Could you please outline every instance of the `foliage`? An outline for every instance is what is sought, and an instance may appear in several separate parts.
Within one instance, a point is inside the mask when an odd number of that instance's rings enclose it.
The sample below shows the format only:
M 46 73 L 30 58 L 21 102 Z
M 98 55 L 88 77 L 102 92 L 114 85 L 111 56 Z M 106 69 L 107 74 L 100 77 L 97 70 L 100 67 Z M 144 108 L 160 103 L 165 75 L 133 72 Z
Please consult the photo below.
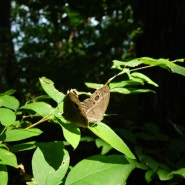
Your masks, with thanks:
M 185 142 L 182 141 L 183 135 L 184 127 L 180 128 L 176 124 L 172 123 L 176 137 L 171 141 L 168 135 L 163 133 L 158 126 L 153 123 L 147 123 L 141 128 L 135 128 L 132 124 L 129 130 L 119 129 L 115 132 L 109 126 L 102 122 L 99 122 L 88 126 L 88 130 L 95 134 L 86 138 L 81 136 L 81 130 L 75 125 L 65 120 L 62 115 L 64 94 L 56 89 L 52 81 L 42 76 L 40 83 L 47 96 L 41 96 L 36 98 L 22 106 L 20 106 L 19 100 L 13 96 L 14 90 L 8 91 L 0 95 L 0 138 L 1 142 L 0 147 L 0 176 L 3 184 L 7 184 L 8 180 L 8 173 L 7 166 L 18 168 L 19 164 L 17 162 L 16 154 L 25 151 L 34 149 L 32 160 L 33 180 L 31 177 L 25 181 L 29 184 L 67 184 L 84 184 L 100 182 L 100 184 L 124 184 L 128 181 L 132 171 L 137 168 L 141 170 L 145 171 L 145 179 L 148 183 L 157 179 L 163 182 L 167 181 L 172 184 L 181 182 L 184 177 L 185 168 L 182 159 L 180 158 L 184 151 Z M 112 68 L 121 71 L 107 81 L 110 87 L 112 93 L 130 94 L 135 93 L 154 92 L 144 86 L 148 85 L 154 86 L 159 86 L 148 77 L 137 70 L 158 66 L 170 70 L 181 75 L 185 75 L 185 69 L 175 63 L 179 61 L 171 61 L 164 59 L 155 59 L 143 57 L 132 60 L 128 62 L 114 61 Z M 72 167 L 69 167 L 71 158 L 68 146 L 71 145 L 74 150 L 83 142 L 88 142 L 88 140 L 95 142 L 98 147 L 102 147 L 101 155 L 95 155 L 81 160 Z M 56 141 L 41 142 L 36 138 L 44 132 L 40 128 L 32 128 L 45 122 L 49 122 L 51 125 L 58 124 L 62 130 L 64 138 Z M 166 160 L 165 155 L 173 152 L 174 158 L 171 165 L 170 161 Z M 116 77 L 126 75 L 127 79 L 113 82 Z M 126 138 L 127 142 L 133 145 L 132 152 L 125 143 L 122 138 Z M 146 148 L 139 144 L 141 139 L 143 143 L 151 143 Z M 85 83 L 90 87 L 97 87 L 99 84 Z M 182 176 L 177 181 L 175 177 Z M 181 144 L 181 148 L 176 144 Z M 95 136 L 99 137 L 97 140 Z

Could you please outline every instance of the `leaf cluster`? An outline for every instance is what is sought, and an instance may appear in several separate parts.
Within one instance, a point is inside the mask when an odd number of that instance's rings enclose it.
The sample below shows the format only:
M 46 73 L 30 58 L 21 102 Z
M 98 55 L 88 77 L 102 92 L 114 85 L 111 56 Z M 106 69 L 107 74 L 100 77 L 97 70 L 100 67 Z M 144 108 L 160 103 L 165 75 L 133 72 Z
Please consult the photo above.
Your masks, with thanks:
M 87 129 L 93 133 L 94 137 L 82 137 L 80 128 L 64 119 L 62 115 L 63 109 L 63 100 L 66 95 L 54 88 L 54 83 L 49 79 L 43 77 L 39 79 L 42 88 L 48 96 L 41 96 L 36 98 L 22 106 L 20 106 L 19 100 L 12 95 L 15 92 L 12 90 L 0 94 L 0 171 L 1 183 L 8 184 L 8 171 L 7 166 L 11 166 L 15 168 L 21 168 L 24 175 L 25 173 L 24 167 L 20 167 L 17 161 L 16 153 L 30 150 L 34 150 L 32 160 L 32 171 L 33 179 L 31 176 L 26 180 L 27 184 L 57 184 L 87 184 L 99 182 L 101 184 L 125 184 L 128 180 L 131 173 L 136 168 L 145 171 L 145 181 L 150 182 L 157 178 L 161 181 L 175 182 L 174 180 L 177 175 L 182 177 L 177 182 L 183 181 L 185 169 L 182 165 L 173 165 L 168 161 L 159 161 L 161 157 L 158 152 L 163 152 L 166 154 L 160 146 L 163 143 L 170 143 L 170 150 L 175 153 L 181 156 L 184 150 L 183 148 L 177 149 L 176 144 L 180 142 L 184 147 L 185 145 L 180 139 L 183 135 L 185 128 L 178 128 L 177 125 L 173 124 L 175 130 L 178 135 L 177 140 L 170 141 L 169 137 L 161 132 L 159 127 L 154 124 L 147 124 L 137 132 L 138 128 L 132 126 L 130 130 L 118 129 L 117 133 L 106 124 L 101 122 L 90 124 Z M 134 93 L 154 92 L 152 90 L 143 88 L 147 84 L 157 87 L 158 85 L 147 76 L 137 71 L 146 68 L 157 66 L 170 70 L 181 75 L 185 75 L 185 69 L 177 64 L 166 59 L 154 59 L 145 57 L 132 60 L 128 62 L 113 61 L 113 68 L 120 71 L 107 81 L 110 87 L 110 92 L 123 94 Z M 89 141 L 95 142 L 97 147 L 101 147 L 101 154 L 93 156 L 83 159 L 78 163 L 71 167 L 70 164 L 71 157 L 67 147 L 71 145 L 75 151 L 81 142 L 87 142 Z M 53 125 L 57 123 L 62 131 L 64 139 L 52 141 L 44 142 L 40 142 L 36 138 L 44 132 L 38 128 L 32 128 L 44 123 L 48 122 Z M 150 151 L 145 149 L 138 141 L 139 139 L 147 143 L 151 142 L 152 147 Z M 122 75 L 126 75 L 128 79 L 123 81 L 119 81 L 113 82 L 115 78 Z M 122 138 L 126 138 L 128 142 L 133 144 L 132 152 Z M 95 88 L 100 84 L 86 83 L 87 86 Z M 55 106 L 47 102 L 48 98 L 55 102 Z M 156 151 L 151 150 L 155 147 Z

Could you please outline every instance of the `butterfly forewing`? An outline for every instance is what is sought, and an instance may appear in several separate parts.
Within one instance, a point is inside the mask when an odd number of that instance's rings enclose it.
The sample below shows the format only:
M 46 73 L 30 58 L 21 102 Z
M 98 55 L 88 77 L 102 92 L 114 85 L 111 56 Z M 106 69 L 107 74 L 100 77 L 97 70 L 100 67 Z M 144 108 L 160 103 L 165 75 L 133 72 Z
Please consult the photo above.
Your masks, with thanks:
M 70 90 L 64 99 L 64 113 L 63 115 L 65 119 L 71 122 L 76 124 L 81 127 L 87 127 L 88 125 L 88 120 L 85 112 L 82 110 L 80 102 L 76 93 L 72 90 Z

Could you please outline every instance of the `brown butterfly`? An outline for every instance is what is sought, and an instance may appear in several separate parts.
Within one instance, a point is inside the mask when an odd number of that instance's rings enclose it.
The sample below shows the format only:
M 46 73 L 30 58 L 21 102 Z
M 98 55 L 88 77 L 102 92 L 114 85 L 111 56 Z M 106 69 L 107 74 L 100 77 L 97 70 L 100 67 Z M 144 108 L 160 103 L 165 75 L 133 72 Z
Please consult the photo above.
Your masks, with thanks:
M 108 86 L 106 85 L 103 86 L 95 91 L 90 97 L 81 102 L 80 101 L 77 94 L 74 89 L 71 89 L 68 93 L 64 99 L 64 113 L 63 115 L 65 119 L 81 127 L 82 127 L 86 128 L 89 124 L 91 122 L 97 122 L 102 120 L 105 112 L 108 106 L 109 101 L 110 97 L 110 91 Z

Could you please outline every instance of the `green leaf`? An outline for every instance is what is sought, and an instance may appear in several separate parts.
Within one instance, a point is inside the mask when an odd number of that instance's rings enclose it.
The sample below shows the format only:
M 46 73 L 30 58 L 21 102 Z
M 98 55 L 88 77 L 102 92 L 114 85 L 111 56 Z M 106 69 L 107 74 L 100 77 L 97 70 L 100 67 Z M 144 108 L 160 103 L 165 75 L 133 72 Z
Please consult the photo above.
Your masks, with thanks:
M 111 185 L 126 184 L 127 179 L 130 174 L 135 167 L 134 165 L 128 163 L 128 161 L 121 155 L 110 155 L 112 156 L 96 155 L 98 156 L 93 156 L 88 158 L 81 161 L 72 169 L 67 177 L 65 184 L 66 185 L 77 185 L 94 184 L 107 185 Z
M 96 145 L 98 148 L 102 147 L 102 149 L 101 154 L 105 154 L 109 152 L 112 148 L 109 144 L 101 139 L 97 138 L 95 141 Z
M 37 147 L 37 143 L 34 141 L 30 141 L 32 142 L 23 143 L 15 145 L 9 147 L 9 150 L 12 152 L 17 152 L 22 151 L 29 150 L 33 149 Z
M 44 102 L 35 102 L 33 103 L 26 104 L 26 105 L 21 107 L 21 109 L 27 109 L 32 110 L 40 115 L 44 115 L 53 114 L 55 110 L 55 109 L 51 107 L 52 106 Z
M 15 97 L 7 95 L 3 95 L 5 96 L 0 96 L 0 107 L 3 107 L 1 106 L 5 107 L 15 110 L 18 108 L 20 103 L 19 102 Z
M 170 68 L 172 72 L 185 76 L 185 68 L 176 64 L 177 65 L 171 66 L 168 67 Z
M 7 185 L 8 183 L 8 173 L 6 165 L 4 165 L 0 164 L 0 185 Z
M 50 80 L 44 77 L 43 77 L 39 79 L 42 87 L 45 91 L 52 99 L 58 103 L 59 103 L 64 99 L 65 95 L 61 92 L 60 92 L 54 87 L 54 83 Z
M 12 110 L 5 108 L 0 108 L 0 120 L 1 124 L 7 127 L 15 123 L 16 119 L 15 111 L 14 113 Z
M 41 130 L 36 128 L 31 128 L 33 129 L 15 129 L 7 131 L 6 132 L 6 137 L 4 141 L 5 142 L 10 142 L 17 141 L 25 139 L 36 136 L 40 135 L 42 132 Z
M 8 165 L 16 168 L 18 167 L 17 162 L 17 160 L 15 154 L 14 154 L 11 152 L 5 149 L 1 148 L 0 149 L 0 164 Z
M 158 84 L 151 80 L 150 78 L 143 74 L 138 72 L 134 72 L 130 74 L 132 75 L 131 76 L 135 78 L 139 78 L 148 83 L 149 84 L 153 85 L 157 87 L 158 87 Z
M 130 67 L 135 67 L 143 63 L 141 62 L 143 61 L 137 60 L 139 59 L 136 59 L 126 62 L 115 60 L 113 60 L 113 66 L 123 66 L 121 65 L 125 66 Z
M 33 171 L 34 179 L 39 185 L 56 185 L 60 184 L 62 180 L 66 173 L 69 166 L 69 155 L 67 151 L 63 149 L 63 143 L 61 142 L 50 142 L 46 143 L 39 143 L 39 147 L 36 150 L 33 155 L 32 162 L 32 167 Z
M 145 174 L 145 178 L 147 182 L 148 183 L 152 181 L 152 177 L 154 176 L 156 172 L 152 170 L 148 170 Z
M 62 116 L 55 116 L 57 124 L 58 122 L 59 124 L 62 128 L 63 132 L 63 134 L 67 142 L 72 145 L 73 148 L 76 149 L 80 141 L 81 133 L 80 135 L 80 130 L 75 124 L 67 122 Z
M 112 147 L 118 151 L 124 154 L 130 158 L 133 159 L 135 159 L 135 157 L 133 153 L 132 153 L 128 147 L 120 137 L 109 127 L 105 124 L 101 122 L 98 122 L 97 124 L 91 127 L 89 126 L 88 128 L 96 135 L 106 142 Z
M 7 95 L 11 95 L 15 93 L 17 91 L 13 89 L 10 89 L 10 90 L 3 92 L 5 93 L 0 93 L 0 96 Z
M 111 90 L 115 88 L 121 88 L 129 86 L 136 86 L 142 84 L 138 81 L 134 81 L 133 79 L 131 80 L 126 80 L 118 82 L 111 82 L 109 85 Z
M 163 181 L 169 180 L 173 178 L 173 174 L 169 173 L 168 171 L 161 169 L 160 168 L 157 172 L 158 175 L 160 180 Z
M 173 174 L 172 175 L 174 174 L 182 176 L 184 179 L 185 177 L 185 168 L 180 168 L 180 169 L 173 171 L 169 174 Z
M 150 92 L 154 93 L 155 92 L 149 89 L 145 89 L 131 88 L 114 88 L 109 90 L 111 91 L 109 92 L 114 92 L 124 94 L 132 94 L 136 93 L 134 94 L 139 93 L 145 93 Z
M 97 89 L 101 87 L 101 84 L 88 82 L 85 82 L 85 84 L 88 88 Z
M 124 94 L 131 94 L 132 92 L 127 88 L 114 88 L 109 90 L 111 91 L 109 92 L 112 92 Z

